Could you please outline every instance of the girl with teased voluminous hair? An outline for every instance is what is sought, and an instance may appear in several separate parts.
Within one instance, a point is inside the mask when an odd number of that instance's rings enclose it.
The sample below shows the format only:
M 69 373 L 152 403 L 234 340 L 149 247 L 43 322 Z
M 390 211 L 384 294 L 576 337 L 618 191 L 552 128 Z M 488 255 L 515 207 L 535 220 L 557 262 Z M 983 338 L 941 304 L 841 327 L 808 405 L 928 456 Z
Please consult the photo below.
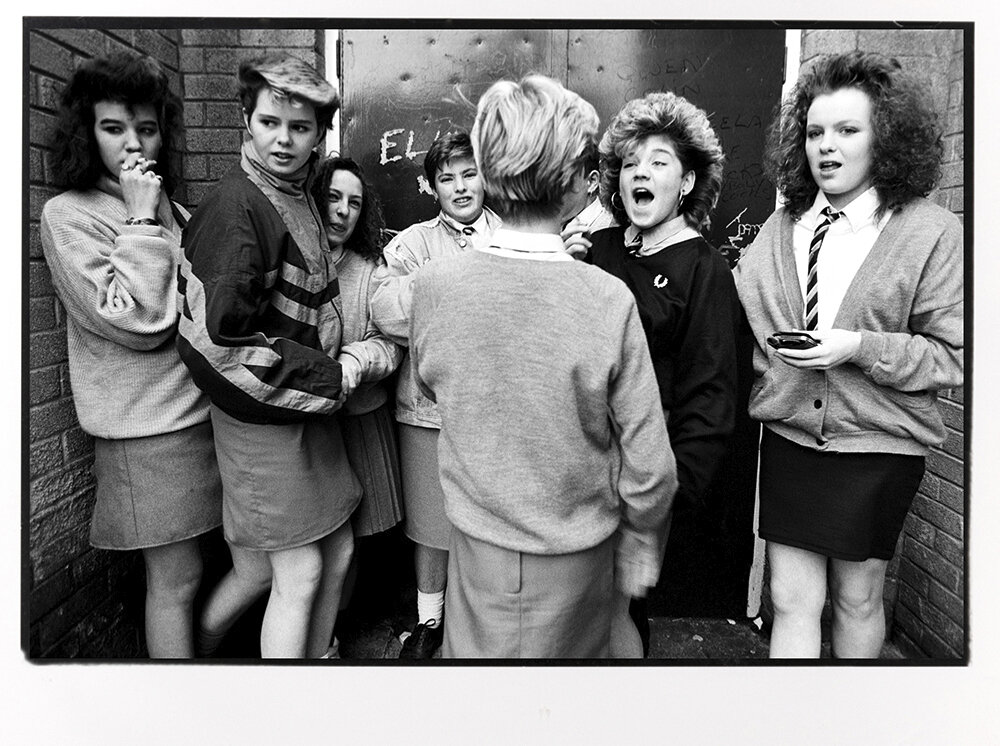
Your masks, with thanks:
M 193 656 L 193 601 L 201 580 L 202 562 L 197 537 L 221 523 L 221 489 L 207 399 L 192 381 L 173 344 L 178 325 L 177 284 L 181 231 L 188 214 L 167 197 L 172 185 L 173 144 L 179 139 L 181 105 L 160 65 L 150 58 L 118 53 L 85 61 L 75 72 L 64 90 L 53 148 L 56 178 L 70 189 L 46 203 L 41 218 L 42 245 L 55 287 L 67 314 L 68 355 L 74 403 L 82 429 L 94 437 L 97 488 L 90 533 L 91 545 L 104 549 L 141 549 L 146 569 L 145 631 L 147 651 L 152 658 Z
M 759 535 L 766 540 L 774 615 L 770 652 L 773 658 L 820 657 L 820 620 L 828 590 L 832 603 L 832 656 L 877 658 L 886 634 L 882 595 L 886 568 L 923 475 L 927 451 L 944 440 L 945 430 L 935 402 L 937 391 L 963 385 L 963 230 L 956 216 L 925 198 L 939 177 L 942 148 L 935 115 L 917 81 L 904 74 L 896 61 L 877 54 L 853 52 L 821 58 L 805 70 L 782 106 L 769 137 L 768 170 L 787 202 L 770 217 L 738 265 L 738 287 L 755 340 L 750 416 L 762 422 Z M 806 348 L 788 348 L 774 333 L 782 331 L 807 332 Z

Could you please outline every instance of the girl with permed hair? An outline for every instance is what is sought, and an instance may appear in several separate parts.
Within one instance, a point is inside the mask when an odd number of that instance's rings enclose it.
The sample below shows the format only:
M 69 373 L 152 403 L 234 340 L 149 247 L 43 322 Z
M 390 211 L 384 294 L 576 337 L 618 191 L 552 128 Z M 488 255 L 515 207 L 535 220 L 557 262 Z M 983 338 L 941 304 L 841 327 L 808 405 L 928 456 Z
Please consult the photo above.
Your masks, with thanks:
M 693 520 L 725 453 L 735 425 L 736 354 L 739 308 L 733 277 L 724 258 L 699 232 L 707 227 L 721 189 L 724 157 L 706 113 L 684 98 L 669 92 L 656 92 L 627 103 L 612 120 L 601 141 L 601 199 L 620 225 L 592 234 L 589 261 L 624 281 L 635 296 L 653 363 L 672 446 L 677 456 L 679 483 L 675 520 Z M 643 603 L 637 601 L 629 607 L 642 639 L 642 653 L 648 651 L 648 622 Z M 641 652 L 628 644 L 615 653 L 631 657 Z
M 168 198 L 171 143 L 180 130 L 180 104 L 163 69 L 153 59 L 120 53 L 86 61 L 77 69 L 64 89 L 53 147 L 54 167 L 60 180 L 71 189 L 47 202 L 41 216 L 41 243 L 58 296 L 66 310 L 68 352 L 73 399 L 82 429 L 94 437 L 94 473 L 97 482 L 90 536 L 91 545 L 104 549 L 141 549 L 146 570 L 145 645 L 151 658 L 193 656 L 193 603 L 202 575 L 202 561 L 197 537 L 221 523 L 221 488 L 207 398 L 194 385 L 173 344 L 178 325 L 177 282 L 181 235 L 188 214 Z
M 738 265 L 738 287 L 755 339 L 750 415 L 764 424 L 761 444 L 759 534 L 767 543 L 774 617 L 770 648 L 771 657 L 820 657 L 820 620 L 828 590 L 832 601 L 832 656 L 877 658 L 884 640 L 883 584 L 902 526 L 923 475 L 926 452 L 946 438 L 935 392 L 963 385 L 963 230 L 955 215 L 926 199 L 939 176 L 942 148 L 934 114 L 916 81 L 903 73 L 897 61 L 872 53 L 853 52 L 821 58 L 805 71 L 780 109 L 769 139 L 768 168 L 787 201 L 766 223 Z
M 390 529 L 403 518 L 397 437 L 388 393 L 382 381 L 398 367 L 404 356 L 404 349 L 386 338 L 372 322 L 371 298 L 378 283 L 373 277 L 377 267 L 384 264 L 382 254 L 384 221 L 380 202 L 358 163 L 352 159 L 338 156 L 321 161 L 312 188 L 312 193 L 323 223 L 331 258 L 336 268 L 344 315 L 344 331 L 338 359 L 347 372 L 357 371 L 358 381 L 344 404 L 340 418 L 349 462 L 363 489 L 363 498 L 351 517 L 354 538 L 368 537 Z M 313 608 L 314 624 L 333 631 L 339 607 L 346 607 L 358 562 L 350 562 L 350 554 L 343 555 L 349 565 L 324 567 L 324 583 L 345 584 L 342 595 L 327 594 L 324 605 Z M 331 648 L 340 652 L 336 639 Z
M 175 153 L 179 153 L 183 127 L 181 99 L 170 89 L 169 80 L 163 68 L 153 58 L 124 53 L 115 53 L 86 62 L 78 68 L 64 90 L 53 145 L 52 163 L 56 182 L 68 188 L 82 190 L 93 188 L 106 172 L 94 133 L 95 123 L 95 105 L 101 102 L 117 102 L 128 108 L 138 105 L 150 106 L 157 120 L 160 140 L 156 170 L 167 194 L 171 194 L 179 182 L 180 162 Z

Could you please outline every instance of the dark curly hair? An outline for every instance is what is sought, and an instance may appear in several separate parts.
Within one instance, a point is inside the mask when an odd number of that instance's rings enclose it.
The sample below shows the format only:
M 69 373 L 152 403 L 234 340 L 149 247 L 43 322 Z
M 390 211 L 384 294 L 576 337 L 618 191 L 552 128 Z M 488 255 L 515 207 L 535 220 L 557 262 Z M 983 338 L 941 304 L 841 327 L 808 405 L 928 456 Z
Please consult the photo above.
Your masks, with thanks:
M 83 62 L 76 70 L 63 91 L 57 124 L 52 142 L 55 179 L 62 186 L 78 189 L 88 189 L 94 186 L 101 175 L 106 172 L 95 137 L 95 104 L 102 102 L 120 103 L 130 108 L 141 105 L 150 105 L 156 112 L 162 138 L 156 170 L 162 178 L 166 193 L 172 192 L 180 177 L 180 146 L 183 127 L 182 102 L 170 88 L 169 80 L 162 66 L 152 58 L 125 52 L 117 52 Z
M 349 157 L 332 156 L 323 160 L 318 167 L 311 192 L 318 208 L 324 227 L 328 224 L 329 188 L 334 172 L 342 170 L 352 173 L 359 179 L 362 185 L 362 202 L 355 228 L 351 235 L 345 243 L 345 247 L 360 255 L 366 260 L 377 264 L 381 261 L 384 238 L 385 221 L 379 198 L 365 177 L 359 164 Z
M 670 139 L 684 171 L 694 171 L 695 184 L 681 205 L 679 211 L 694 229 L 710 226 L 709 215 L 716 205 L 721 189 L 725 158 L 717 137 L 705 112 L 684 98 L 671 92 L 653 92 L 640 99 L 632 99 L 616 114 L 602 138 L 599 146 L 601 165 L 601 201 L 621 226 L 628 226 L 630 222 L 624 210 L 611 202 L 618 189 L 623 158 L 640 140 L 653 135 L 664 135 Z
M 871 181 L 877 192 L 880 204 L 879 213 L 900 207 L 916 197 L 926 196 L 940 180 L 943 148 L 937 117 L 920 83 L 902 71 L 898 61 L 879 54 L 855 52 L 822 57 L 805 71 L 782 104 L 769 131 L 764 169 L 784 197 L 786 210 L 796 219 L 812 206 L 819 189 L 811 174 L 805 151 L 806 121 L 809 108 L 817 96 L 846 88 L 855 88 L 867 94 L 872 104 L 872 158 Z

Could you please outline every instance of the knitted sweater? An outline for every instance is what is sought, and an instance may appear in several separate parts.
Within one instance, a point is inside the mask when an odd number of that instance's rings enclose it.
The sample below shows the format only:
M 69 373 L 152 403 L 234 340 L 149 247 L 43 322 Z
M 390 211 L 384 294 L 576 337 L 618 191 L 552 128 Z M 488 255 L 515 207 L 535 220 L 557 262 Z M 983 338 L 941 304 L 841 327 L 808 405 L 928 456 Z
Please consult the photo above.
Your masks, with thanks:
M 184 233 L 184 255 L 179 289 L 184 298 L 177 346 L 196 383 L 220 409 L 241 421 L 260 424 L 294 422 L 336 411 L 341 390 L 341 368 L 335 358 L 341 346 L 342 312 L 336 273 L 330 254 L 317 248 L 325 243 L 317 216 L 310 246 L 300 246 L 273 205 L 239 167 L 224 177 L 200 204 Z M 299 198 L 310 201 L 306 190 Z
M 344 324 L 341 354 L 351 355 L 361 364 L 362 370 L 361 382 L 345 403 L 343 413 L 354 415 L 374 411 L 387 400 L 386 390 L 379 382 L 391 374 L 399 365 L 405 353 L 404 349 L 386 338 L 372 322 L 370 303 L 377 284 L 372 278 L 377 265 L 351 250 L 344 250 L 335 261 L 344 312 Z
M 861 345 L 852 360 L 825 371 L 797 369 L 782 362 L 764 340 L 773 331 L 800 328 L 804 305 L 792 248 L 793 221 L 783 209 L 769 218 L 737 267 L 737 287 L 755 338 L 754 367 L 756 379 L 751 392 L 750 415 L 777 433 L 801 445 L 820 450 L 922 454 L 945 438 L 945 430 L 936 403 L 936 391 L 963 384 L 964 316 L 962 226 L 953 214 L 925 199 L 917 199 L 894 212 L 850 284 L 832 327 L 861 332 Z
M 513 550 L 541 554 L 563 554 L 593 547 L 611 535 L 619 525 L 646 534 L 654 533 L 668 513 L 676 486 L 675 465 L 656 391 L 656 382 L 633 298 L 620 281 L 582 262 L 551 262 L 499 257 L 478 250 L 431 262 L 416 276 L 409 346 L 419 389 L 436 401 L 443 422 L 439 443 L 440 474 L 448 516 L 459 530 L 475 538 Z
M 82 428 L 92 435 L 109 439 L 135 438 L 173 432 L 208 420 L 208 401 L 194 385 L 173 344 L 177 325 L 177 266 L 180 256 L 180 231 L 167 210 L 160 210 L 161 226 L 125 226 L 126 204 L 118 197 L 96 188 L 85 191 L 68 191 L 47 201 L 40 220 L 42 245 L 57 293 L 67 313 L 67 337 L 70 374 L 76 412 Z
M 732 274 L 723 256 L 701 237 L 678 242 L 647 256 L 631 256 L 625 247 L 624 228 L 618 227 L 594 233 L 589 261 L 625 282 L 634 294 L 656 374 L 662 405 L 668 413 L 668 432 L 677 460 L 680 485 L 677 499 L 689 505 L 699 505 L 724 456 L 735 425 L 736 401 L 736 343 L 740 310 Z

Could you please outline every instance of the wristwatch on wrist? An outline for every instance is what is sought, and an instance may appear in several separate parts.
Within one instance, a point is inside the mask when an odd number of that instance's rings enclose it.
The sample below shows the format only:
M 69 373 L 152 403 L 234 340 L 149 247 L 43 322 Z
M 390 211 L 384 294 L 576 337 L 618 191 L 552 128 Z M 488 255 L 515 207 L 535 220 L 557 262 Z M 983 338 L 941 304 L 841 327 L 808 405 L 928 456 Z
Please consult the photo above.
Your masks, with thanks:
M 131 216 L 126 218 L 125 225 L 136 225 L 157 226 L 160 224 L 158 218 L 136 218 Z

